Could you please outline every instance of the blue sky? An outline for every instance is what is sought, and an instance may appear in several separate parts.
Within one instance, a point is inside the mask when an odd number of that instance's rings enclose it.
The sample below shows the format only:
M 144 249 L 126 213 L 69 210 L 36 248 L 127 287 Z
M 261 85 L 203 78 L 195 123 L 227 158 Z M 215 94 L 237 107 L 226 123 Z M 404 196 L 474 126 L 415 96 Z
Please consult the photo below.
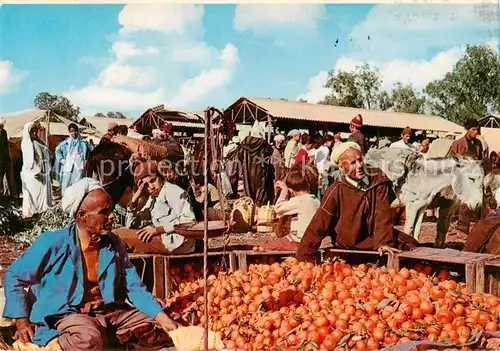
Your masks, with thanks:
M 482 44 L 497 45 L 496 5 L 358 5 L 322 4 L 300 5 L 206 5 L 157 3 L 146 5 L 4 5 L 0 7 L 0 113 L 15 112 L 33 107 L 33 100 L 37 93 L 43 91 L 65 95 L 82 109 L 83 114 L 93 114 L 100 111 L 121 111 L 134 118 L 147 108 L 162 103 L 167 107 L 198 111 L 209 105 L 225 108 L 240 96 L 252 96 L 297 99 L 301 97 L 313 102 L 320 100 L 327 92 L 323 86 L 330 69 L 352 70 L 356 65 L 368 62 L 380 68 L 384 88 L 390 89 L 395 81 L 410 82 L 419 90 L 430 81 L 440 78 L 453 67 L 467 44 Z

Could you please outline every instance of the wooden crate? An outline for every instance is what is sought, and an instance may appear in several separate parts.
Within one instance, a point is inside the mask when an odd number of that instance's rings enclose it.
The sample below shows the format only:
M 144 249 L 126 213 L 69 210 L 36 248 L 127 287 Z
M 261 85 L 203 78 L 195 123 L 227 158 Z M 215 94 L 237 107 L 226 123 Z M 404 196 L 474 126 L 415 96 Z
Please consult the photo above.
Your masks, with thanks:
M 130 261 L 135 265 L 140 276 L 147 288 L 155 297 L 163 299 L 168 297 L 172 292 L 176 290 L 175 286 L 176 284 L 172 282 L 172 278 L 170 272 L 170 267 L 186 262 L 193 261 L 197 262 L 200 266 L 201 278 L 203 275 L 203 253 L 194 253 L 196 254 L 178 255 L 137 254 L 129 254 Z M 228 267 L 228 271 L 234 271 L 236 268 L 236 262 L 235 255 L 231 252 L 224 253 L 218 252 L 208 252 L 209 261 L 225 256 Z
M 267 264 L 271 264 L 275 262 L 282 262 L 289 257 L 295 257 L 297 251 L 269 251 L 265 252 L 245 251 L 235 251 L 237 262 L 237 269 L 242 271 L 247 272 L 249 265 L 263 263 Z
M 165 256 L 152 254 L 129 254 L 129 258 L 136 268 L 140 277 L 150 292 L 157 298 L 166 298 L 166 281 Z
M 395 269 L 399 270 L 404 267 L 412 268 L 418 263 L 426 264 L 433 268 L 433 272 L 438 273 L 442 269 L 448 269 L 457 281 L 465 282 L 467 286 L 467 293 L 480 292 L 484 291 L 485 281 L 485 265 L 487 261 L 490 261 L 496 257 L 493 255 L 466 252 L 448 249 L 437 249 L 421 247 L 412 251 L 404 252 L 400 254 L 396 255 L 395 264 Z
M 172 270 L 176 268 L 181 268 L 180 274 L 182 275 L 182 268 L 184 263 L 195 263 L 197 272 L 200 278 L 203 278 L 203 253 L 193 253 L 195 254 L 165 256 L 165 296 L 168 297 L 177 290 L 177 284 L 180 283 L 175 281 L 172 275 Z M 209 269 L 210 269 L 211 264 L 214 263 L 222 264 L 225 258 L 226 267 L 221 267 L 221 271 L 233 272 L 237 269 L 236 256 L 233 252 L 209 252 L 208 255 Z M 210 274 L 218 273 L 217 272 L 209 270 Z
M 482 292 L 493 294 L 500 297 L 500 258 L 495 258 L 488 261 L 484 263 L 484 288 Z
M 321 260 L 322 262 L 328 259 L 332 259 L 337 257 L 344 260 L 348 263 L 353 265 L 365 263 L 372 263 L 378 266 L 385 266 L 388 268 L 395 268 L 394 256 L 390 256 L 387 254 L 380 256 L 379 252 L 373 251 L 355 250 L 339 249 L 331 248 L 327 248 L 321 251 Z

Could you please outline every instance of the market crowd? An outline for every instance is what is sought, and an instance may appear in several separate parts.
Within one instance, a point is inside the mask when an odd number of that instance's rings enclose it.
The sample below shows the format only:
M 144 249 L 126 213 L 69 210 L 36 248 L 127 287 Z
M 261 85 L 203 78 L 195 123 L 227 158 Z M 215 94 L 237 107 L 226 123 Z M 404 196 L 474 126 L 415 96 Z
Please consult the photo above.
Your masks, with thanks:
M 57 346 L 64 350 L 101 350 L 108 341 L 107 330 L 114 330 L 119 344 L 140 340 L 151 345 L 165 342 L 162 331 L 174 330 L 177 325 L 145 288 L 126 252 L 164 254 L 184 254 L 196 251 L 198 242 L 177 233 L 174 225 L 198 221 L 207 216 L 212 220 L 223 198 L 237 198 L 240 191 L 252 199 L 257 206 L 272 204 L 278 218 L 289 218 L 284 235 L 262 244 L 267 250 L 295 250 L 300 260 L 313 261 L 323 239 L 329 235 L 334 246 L 347 249 L 376 250 L 390 254 L 417 246 L 419 242 L 394 228 L 394 212 L 390 205 L 395 197 L 392 181 L 379 169 L 371 167 L 369 173 L 364 162 L 364 155 L 373 147 L 405 148 L 428 156 L 441 144 L 450 153 L 472 157 L 491 168 L 497 167 L 498 157 L 489 152 L 476 121 L 466 121 L 464 136 L 456 140 L 449 136 L 432 141 L 421 133 L 418 137 L 409 127 L 403 129 L 398 141 L 368 140 L 363 133 L 363 117 L 357 114 L 351 121 L 349 138 L 343 141 L 339 134 L 310 135 L 297 130 L 275 135 L 272 146 L 267 141 L 263 128 L 256 122 L 249 135 L 241 140 L 236 136 L 224 147 L 220 187 L 211 179 L 206 185 L 203 177 L 196 174 L 178 174 L 169 166 L 160 161 L 136 160 L 129 172 L 104 185 L 99 174 L 86 175 L 85 164 L 93 152 L 110 150 L 127 158 L 129 154 L 113 143 L 116 137 L 127 135 L 127 130 L 111 124 L 108 132 L 96 147 L 81 138 L 77 124 L 68 125 L 68 138 L 60 143 L 55 150 L 55 161 L 62 198 L 60 204 L 72 220 L 67 228 L 45 233 L 7 269 L 5 282 L 6 302 L 4 317 L 15 319 L 19 341 L 47 345 L 57 339 Z M 21 146 L 23 155 L 22 182 L 23 215 L 29 217 L 47 210 L 53 205 L 50 150 L 40 137 L 40 124 L 28 123 L 24 128 Z M 166 124 L 164 129 L 147 138 L 147 142 L 162 148 L 175 163 L 190 164 L 189 152 L 175 139 L 172 124 Z M 467 234 L 474 213 L 464 206 L 460 211 L 458 228 Z M 7 160 L 4 148 L 0 147 L 0 175 L 5 177 Z M 5 121 L 0 120 L 0 145 L 6 145 Z M 111 194 L 106 188 L 117 185 L 118 194 Z M 203 212 L 205 198 L 211 211 Z M 121 228 L 113 227 L 117 221 Z

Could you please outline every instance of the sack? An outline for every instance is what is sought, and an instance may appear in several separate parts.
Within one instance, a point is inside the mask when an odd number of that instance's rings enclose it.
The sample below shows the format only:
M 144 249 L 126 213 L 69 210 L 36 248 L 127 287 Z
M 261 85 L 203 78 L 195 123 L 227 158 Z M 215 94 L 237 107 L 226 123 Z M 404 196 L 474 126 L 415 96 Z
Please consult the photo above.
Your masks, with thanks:
M 167 160 L 167 151 L 164 147 L 152 144 L 146 141 L 141 140 L 125 136 L 115 136 L 111 141 L 123 145 L 129 149 L 132 153 L 137 154 L 143 157 L 143 158 L 158 161 Z
M 248 197 L 243 197 L 235 201 L 231 215 L 231 222 L 233 222 L 235 231 L 245 232 L 250 230 L 253 224 L 254 214 L 255 207 L 252 199 Z
M 174 344 L 177 350 L 182 351 L 200 351 L 204 349 L 204 329 L 200 327 L 194 326 L 190 326 L 188 327 L 181 327 L 168 333 Z M 218 335 L 210 330 L 208 336 L 208 349 L 215 349 L 219 350 L 224 348 L 225 346 Z

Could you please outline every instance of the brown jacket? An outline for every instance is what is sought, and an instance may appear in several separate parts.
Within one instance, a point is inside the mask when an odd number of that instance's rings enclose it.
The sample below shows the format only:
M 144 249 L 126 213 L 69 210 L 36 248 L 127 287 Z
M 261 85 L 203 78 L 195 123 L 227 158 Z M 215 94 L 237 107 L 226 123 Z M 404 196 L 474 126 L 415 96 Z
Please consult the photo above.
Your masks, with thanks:
M 394 195 L 391 182 L 379 168 L 371 168 L 370 184 L 366 191 L 358 190 L 343 177 L 335 181 L 325 194 L 320 207 L 313 218 L 302 239 L 297 255 L 298 260 L 314 261 L 314 256 L 319 248 L 322 240 L 327 235 L 331 235 L 332 243 L 335 247 L 368 250 L 376 249 L 383 245 L 394 246 L 396 241 L 393 229 L 392 211 L 390 206 Z
M 464 247 L 464 251 L 471 252 L 494 254 L 496 255 L 500 254 L 500 217 L 497 216 L 492 217 L 480 220 L 474 227 L 468 236 Z
M 365 136 L 358 130 L 357 130 L 351 134 L 349 138 L 349 141 L 353 141 L 359 144 L 361 148 L 362 154 L 364 155 L 368 152 L 369 148 L 369 145 L 367 140 Z
M 483 160 L 483 151 L 482 144 L 479 139 L 468 141 L 465 136 L 461 138 L 454 141 L 451 147 L 451 152 L 463 156 L 467 156 L 472 157 L 477 160 Z M 469 143 L 473 143 L 474 153 L 469 148 Z

